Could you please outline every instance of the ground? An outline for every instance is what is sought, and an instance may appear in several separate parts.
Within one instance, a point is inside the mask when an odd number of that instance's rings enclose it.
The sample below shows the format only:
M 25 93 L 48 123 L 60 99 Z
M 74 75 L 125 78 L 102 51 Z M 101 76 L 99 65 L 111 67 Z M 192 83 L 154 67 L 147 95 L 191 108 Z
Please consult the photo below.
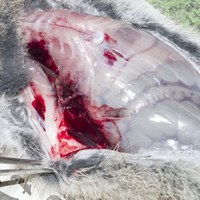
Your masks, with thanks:
M 193 27 L 200 32 L 200 0 L 148 0 L 153 6 L 160 10 L 163 14 L 176 21 L 179 23 L 181 23 L 186 26 L 191 26 Z

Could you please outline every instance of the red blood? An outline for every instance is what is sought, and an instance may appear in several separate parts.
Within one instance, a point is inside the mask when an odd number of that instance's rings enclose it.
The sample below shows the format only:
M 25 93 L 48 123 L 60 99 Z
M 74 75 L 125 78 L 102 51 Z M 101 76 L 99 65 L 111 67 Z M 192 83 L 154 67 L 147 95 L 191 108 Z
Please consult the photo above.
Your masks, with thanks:
M 35 109 L 39 115 L 43 120 L 45 120 L 45 116 L 46 108 L 44 100 L 42 96 L 41 95 L 37 95 L 36 97 L 35 95 L 35 99 L 32 103 L 32 105 Z
M 74 138 L 67 134 L 67 131 L 61 131 L 57 136 L 59 143 L 59 153 L 60 157 L 67 157 L 65 156 L 69 157 L 71 156 L 78 151 L 85 149 L 87 149 L 90 147 L 84 146 L 82 145 L 75 140 L 76 141 L 74 144 Z
M 80 94 L 79 90 L 75 81 L 70 79 L 70 75 L 66 75 L 64 79 L 59 77 L 59 72 L 58 68 L 53 61 L 47 49 L 44 40 L 34 41 L 28 44 L 29 52 L 36 61 L 40 62 L 44 66 L 43 69 L 47 76 L 56 94 L 55 99 L 57 100 L 56 109 L 59 109 L 60 116 L 62 120 L 58 126 L 60 129 L 57 134 L 59 145 L 59 152 L 60 157 L 64 157 L 69 156 L 74 153 L 82 149 L 91 148 L 111 148 L 113 147 L 107 138 L 108 138 L 108 133 L 106 132 L 103 124 L 105 120 L 100 121 L 91 116 L 90 112 L 88 109 L 88 101 L 84 95 Z M 37 94 L 36 98 L 32 104 L 43 120 L 44 118 L 44 113 L 46 110 L 44 100 L 41 96 Z M 117 60 L 114 54 L 111 51 L 105 50 L 104 55 L 108 60 L 110 64 Z M 117 114 L 109 113 L 107 108 L 107 115 L 118 117 L 120 112 L 116 109 Z M 55 148 L 49 150 L 56 156 Z M 52 71 L 46 70 L 46 68 L 50 69 Z
M 40 41 L 33 40 L 32 42 L 28 44 L 28 51 L 31 56 L 36 60 L 41 63 L 46 67 L 56 74 L 58 75 L 59 74 L 59 70 L 55 63 L 53 59 L 50 55 L 46 47 L 46 44 L 44 40 L 40 40 Z
M 102 123 L 96 120 L 92 119 L 85 105 L 86 104 L 83 95 L 79 95 L 79 93 L 72 82 L 69 84 L 63 84 L 62 89 L 63 90 L 57 93 L 59 93 L 59 97 L 63 99 L 67 99 L 67 101 L 63 103 L 62 104 L 63 111 L 65 123 L 68 124 L 68 133 L 75 138 L 76 138 L 76 140 L 82 144 L 90 147 L 101 146 L 102 148 L 106 148 L 110 147 L 110 144 L 104 136 Z
M 116 43 L 117 41 L 111 37 L 111 36 L 106 33 L 104 35 L 104 40 L 109 43 Z
M 105 50 L 104 53 L 104 55 L 107 59 L 107 61 L 109 65 L 113 65 L 116 60 L 117 62 L 117 59 L 115 55 L 109 50 Z

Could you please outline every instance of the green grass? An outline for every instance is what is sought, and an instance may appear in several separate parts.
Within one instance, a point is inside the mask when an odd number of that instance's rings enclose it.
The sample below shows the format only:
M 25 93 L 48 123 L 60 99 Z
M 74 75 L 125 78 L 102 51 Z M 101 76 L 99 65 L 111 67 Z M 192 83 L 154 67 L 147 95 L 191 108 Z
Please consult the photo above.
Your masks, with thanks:
M 146 0 L 148 1 L 155 7 L 160 10 L 163 14 L 175 21 L 184 25 L 185 26 L 191 26 L 195 28 L 196 30 L 200 31 L 200 0 Z

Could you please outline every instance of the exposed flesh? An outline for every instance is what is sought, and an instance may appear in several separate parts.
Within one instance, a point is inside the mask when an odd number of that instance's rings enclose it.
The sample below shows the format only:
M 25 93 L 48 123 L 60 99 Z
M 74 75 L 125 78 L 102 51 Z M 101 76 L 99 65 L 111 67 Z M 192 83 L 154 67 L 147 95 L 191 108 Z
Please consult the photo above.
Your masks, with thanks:
M 200 127 L 200 109 L 200 87 L 199 70 L 188 60 L 168 44 L 151 34 L 120 23 L 111 19 L 74 13 L 63 10 L 57 11 L 37 12 L 22 19 L 21 32 L 28 49 L 29 54 L 34 61 L 29 65 L 33 80 L 23 92 L 24 99 L 31 109 L 31 118 L 44 146 L 52 157 L 65 157 L 82 149 L 95 148 L 115 148 L 119 143 L 119 149 L 124 151 L 133 153 L 144 148 L 174 149 L 197 148 L 200 141 L 199 133 Z

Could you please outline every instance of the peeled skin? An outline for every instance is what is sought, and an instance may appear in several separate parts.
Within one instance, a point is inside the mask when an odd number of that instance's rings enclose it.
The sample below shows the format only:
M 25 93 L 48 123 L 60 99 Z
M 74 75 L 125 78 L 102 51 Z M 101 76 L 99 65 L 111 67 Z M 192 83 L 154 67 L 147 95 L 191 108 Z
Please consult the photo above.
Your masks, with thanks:
M 199 121 L 200 117 L 200 88 L 199 69 L 190 61 L 168 43 L 154 35 L 121 23 L 112 19 L 75 13 L 64 10 L 55 11 L 37 12 L 23 17 L 21 25 L 21 33 L 29 55 L 33 60 L 29 70 L 33 80 L 23 92 L 23 96 L 31 111 L 32 120 L 45 149 L 51 157 L 64 157 L 83 149 L 94 148 L 100 149 L 105 148 L 113 149 L 117 146 L 120 151 L 132 153 L 147 149 L 174 150 L 199 149 L 200 139 L 199 135 L 200 125 Z

